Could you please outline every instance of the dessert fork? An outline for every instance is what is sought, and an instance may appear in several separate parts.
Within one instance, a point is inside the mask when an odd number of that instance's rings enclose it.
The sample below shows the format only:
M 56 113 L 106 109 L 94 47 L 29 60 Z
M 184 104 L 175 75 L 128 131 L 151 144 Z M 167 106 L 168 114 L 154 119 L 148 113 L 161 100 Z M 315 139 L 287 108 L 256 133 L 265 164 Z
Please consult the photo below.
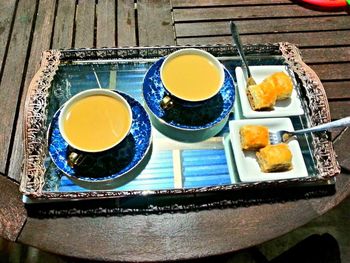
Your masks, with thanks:
M 275 144 L 279 143 L 286 142 L 293 136 L 295 136 L 307 133 L 318 132 L 327 130 L 340 127 L 346 127 L 350 126 L 350 117 L 346 117 L 341 119 L 323 124 L 309 128 L 303 129 L 302 130 L 290 131 L 281 130 L 276 132 L 269 132 L 270 144 Z
M 240 56 L 243 63 L 242 67 L 245 79 L 246 79 L 246 87 L 248 87 L 252 85 L 256 85 L 256 83 L 252 76 L 250 71 L 249 68 L 248 63 L 245 56 L 241 42 L 237 27 L 233 21 L 230 21 L 230 25 L 231 33 L 233 40 L 238 50 L 238 52 Z

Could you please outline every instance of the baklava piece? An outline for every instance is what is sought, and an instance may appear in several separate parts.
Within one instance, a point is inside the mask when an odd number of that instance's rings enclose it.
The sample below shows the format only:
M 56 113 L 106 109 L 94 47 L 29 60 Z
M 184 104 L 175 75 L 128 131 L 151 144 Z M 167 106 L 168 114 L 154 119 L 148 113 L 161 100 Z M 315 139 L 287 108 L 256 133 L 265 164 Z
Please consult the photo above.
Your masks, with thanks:
M 269 145 L 265 147 L 260 149 L 256 154 L 259 165 L 262 172 L 274 172 L 287 171 L 292 169 L 292 154 L 290 150 L 288 144 L 283 144 Z
M 293 84 L 291 79 L 286 73 L 282 72 L 277 72 L 264 79 L 263 83 L 264 82 L 270 84 L 272 89 L 276 90 L 277 100 L 283 100 L 291 97 L 292 92 L 293 88 Z
M 253 110 L 271 110 L 275 104 L 277 98 L 277 94 L 275 89 L 271 88 L 271 84 L 267 82 L 263 82 L 260 84 L 256 85 L 252 85 L 247 88 L 247 96 L 250 104 Z
M 240 134 L 241 148 L 244 150 L 257 150 L 268 145 L 269 143 L 269 135 L 268 128 L 264 126 L 252 125 L 245 125 L 240 128 Z

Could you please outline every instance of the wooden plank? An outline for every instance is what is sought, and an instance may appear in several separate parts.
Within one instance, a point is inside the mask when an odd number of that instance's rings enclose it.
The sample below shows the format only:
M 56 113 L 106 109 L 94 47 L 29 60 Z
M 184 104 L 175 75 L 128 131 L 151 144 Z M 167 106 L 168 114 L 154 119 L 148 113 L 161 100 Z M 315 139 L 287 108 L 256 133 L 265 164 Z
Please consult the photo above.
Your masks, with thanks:
M 173 28 L 172 16 L 171 9 L 170 0 L 161 1 L 151 0 L 140 0 L 137 5 L 138 11 L 138 19 L 139 41 L 139 45 L 143 46 L 166 45 L 170 45 L 175 43 L 175 38 Z
M 207 1 L 199 0 L 193 0 L 189 1 L 181 0 L 172 0 L 171 2 L 173 7 L 186 7 L 207 6 L 219 6 L 223 5 L 227 6 L 232 5 L 230 6 L 237 5 L 253 5 L 257 4 L 262 5 L 267 4 L 265 5 L 278 4 L 290 4 L 290 0 L 238 0 L 240 1 L 234 0 L 236 1 L 228 0 L 205 0 Z
M 350 80 L 346 81 L 338 82 L 322 82 L 323 85 L 325 89 L 328 99 L 350 99 Z
M 42 51 L 50 48 L 50 42 L 52 35 L 54 17 L 54 13 L 56 2 L 55 0 L 41 0 L 39 3 L 37 15 L 30 54 L 27 71 L 25 75 L 25 80 L 22 94 L 20 102 L 21 103 L 20 112 L 17 120 L 15 137 L 11 155 L 8 176 L 19 182 L 20 178 L 21 166 L 23 158 L 22 131 L 23 127 L 23 116 L 24 104 L 28 87 L 30 82 L 40 65 L 40 59 Z
M 94 30 L 95 8 L 95 1 L 87 0 L 80 0 L 78 3 L 76 13 L 76 23 L 75 34 L 74 47 L 81 48 L 85 47 L 89 48 L 94 46 Z
M 347 153 L 349 152 L 350 138 L 350 130 L 348 127 L 347 130 L 340 135 L 336 140 L 334 144 L 334 146 L 335 150 L 338 155 L 338 157 L 337 159 L 340 165 L 345 168 L 348 169 L 349 172 L 350 168 L 350 159 L 348 154 L 341 154 L 343 153 Z M 338 179 L 337 177 L 338 181 L 340 178 Z
M 11 26 L 11 21 L 12 23 L 15 8 L 16 0 L 11 0 L 7 1 L 3 1 L 1 4 L 0 13 L 0 74 L 4 64 L 3 61 L 5 54 Z
M 298 32 L 317 31 L 346 29 L 350 29 L 350 16 L 335 16 L 331 17 L 317 17 L 295 18 L 278 18 L 273 20 L 269 19 L 255 20 L 247 20 L 237 21 L 236 24 L 239 30 L 240 34 L 267 33 Z M 210 21 L 206 22 L 175 23 L 176 37 L 200 36 L 205 36 L 226 35 L 230 35 L 229 22 L 227 21 Z
M 330 15 L 334 16 L 334 12 L 318 11 L 307 9 L 301 6 L 294 4 L 290 4 L 287 8 L 286 5 L 266 6 L 246 6 L 224 7 L 203 8 L 185 9 L 174 9 L 174 22 L 195 21 L 209 21 L 214 19 L 218 20 L 231 19 L 245 19 L 270 18 L 293 17 L 323 16 Z M 340 12 L 336 15 L 346 15 L 345 11 Z
M 249 19 L 270 18 L 293 17 L 325 16 L 346 15 L 346 11 L 336 12 L 338 13 L 323 11 L 317 11 L 305 8 L 299 5 L 290 3 L 290 5 L 277 5 L 273 6 L 273 12 L 270 5 L 266 7 L 258 6 L 247 6 L 225 7 L 202 8 L 184 9 L 173 9 L 174 19 L 175 22 L 188 21 L 202 21 L 215 19 L 219 20 L 238 19 Z
M 136 46 L 136 36 L 137 32 L 136 32 L 135 9 L 135 5 L 133 0 L 121 0 L 117 2 L 117 44 L 119 47 L 126 46 Z
M 350 78 L 350 63 L 335 63 L 333 64 L 318 64 L 312 65 L 314 64 L 309 64 L 310 67 L 314 70 L 321 80 L 321 81 L 336 80 L 341 80 L 345 79 L 349 80 Z
M 19 192 L 19 186 L 4 176 L 0 174 L 0 237 L 8 240 L 15 241 L 17 238 L 25 222 L 27 216 L 26 211 L 23 204 L 21 200 L 21 195 Z
M 33 19 L 35 14 L 36 4 L 36 0 L 21 0 L 18 4 L 17 12 L 15 20 L 6 61 L 3 71 L 2 81 L 0 85 L 0 110 L 1 114 L 0 119 L 0 172 L 5 173 L 11 138 L 12 138 L 13 126 L 15 119 L 17 110 L 17 106 L 22 84 L 22 80 L 26 67 L 26 59 L 31 33 Z
M 57 13 L 56 17 L 55 22 L 54 34 L 52 44 L 52 48 L 56 49 L 71 48 L 72 46 L 73 29 L 74 25 L 75 5 L 75 1 L 67 0 L 59 0 L 58 2 Z
M 344 62 L 350 62 L 350 46 L 348 47 L 338 47 L 322 48 L 306 49 L 302 49 L 301 52 L 303 59 L 307 64 L 311 63 Z
M 116 41 L 115 43 L 116 37 L 116 1 L 112 0 L 99 0 L 96 6 L 96 18 L 97 22 L 96 43 L 96 47 L 112 47 L 116 46 Z
M 343 130 L 348 128 L 340 128 L 338 129 L 330 130 L 329 133 L 330 131 L 330 136 L 333 143 L 340 134 L 341 136 L 341 133 L 345 131 Z
M 350 116 L 350 100 L 345 100 L 347 101 L 329 101 L 330 111 L 332 119 L 336 119 L 343 118 L 349 116 Z
M 243 44 L 265 43 L 282 42 L 288 42 L 296 44 L 300 47 L 316 47 L 331 46 L 350 45 L 350 31 L 345 30 L 343 31 L 335 31 L 313 32 L 286 33 L 270 34 L 242 35 L 241 38 Z M 218 37 L 213 37 L 181 38 L 177 38 L 177 44 L 181 45 L 188 44 L 196 45 L 197 44 L 231 44 L 232 42 L 231 36 L 222 36 Z

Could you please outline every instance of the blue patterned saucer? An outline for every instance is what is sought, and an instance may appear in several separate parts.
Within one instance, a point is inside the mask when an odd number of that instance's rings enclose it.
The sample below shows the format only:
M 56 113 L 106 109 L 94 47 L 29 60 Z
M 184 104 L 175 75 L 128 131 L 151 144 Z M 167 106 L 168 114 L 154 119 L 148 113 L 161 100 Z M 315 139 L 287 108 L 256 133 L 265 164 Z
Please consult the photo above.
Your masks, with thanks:
M 160 68 L 165 58 L 161 58 L 152 65 L 147 72 L 144 78 L 143 85 L 143 94 L 147 109 L 150 115 L 153 125 L 161 132 L 171 138 L 182 141 L 194 142 L 204 140 L 213 136 L 220 131 L 227 122 L 229 114 L 232 110 L 234 104 L 235 94 L 235 89 L 233 80 L 229 72 L 225 68 L 225 78 L 224 83 L 218 94 L 198 107 L 192 108 L 177 106 L 165 111 L 160 105 L 160 103 L 166 93 L 160 77 Z
M 84 161 L 78 167 L 72 168 L 68 165 L 67 157 L 71 150 L 70 146 L 66 143 L 61 134 L 58 127 L 58 118 L 61 110 L 59 109 L 55 114 L 49 128 L 48 141 L 49 153 L 53 162 L 61 171 L 76 182 L 91 183 L 108 183 L 114 180 L 130 173 L 136 169 L 149 151 L 151 144 L 151 123 L 147 113 L 141 104 L 130 96 L 118 91 L 119 94 L 127 100 L 132 109 L 133 120 L 129 135 L 117 146 L 109 150 L 99 153 L 84 153 L 85 157 Z

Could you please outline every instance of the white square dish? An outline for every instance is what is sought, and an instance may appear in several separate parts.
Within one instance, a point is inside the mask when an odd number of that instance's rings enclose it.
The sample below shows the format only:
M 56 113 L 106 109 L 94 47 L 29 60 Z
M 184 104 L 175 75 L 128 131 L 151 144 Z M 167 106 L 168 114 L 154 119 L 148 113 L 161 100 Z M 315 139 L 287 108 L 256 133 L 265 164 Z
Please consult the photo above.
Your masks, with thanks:
M 235 120 L 229 122 L 230 133 L 230 137 L 237 169 L 241 182 L 252 182 L 284 179 L 299 178 L 308 176 L 308 174 L 299 144 L 297 140 L 291 140 L 288 144 L 292 154 L 292 163 L 293 169 L 289 171 L 265 173 L 261 171 L 254 151 L 243 151 L 241 147 L 239 129 L 245 125 L 262 125 L 267 127 L 271 133 L 280 130 L 288 130 L 293 131 L 294 129 L 291 120 L 288 118 L 270 118 L 268 119 L 257 119 Z
M 275 106 L 273 110 L 269 111 L 254 111 L 251 107 L 248 100 L 246 93 L 246 81 L 244 77 L 243 71 L 241 67 L 236 67 L 235 72 L 237 80 L 238 91 L 242 109 L 243 116 L 246 118 L 252 118 L 275 117 L 292 116 L 301 115 L 305 113 L 301 105 L 301 102 L 294 86 L 290 99 L 285 100 L 277 101 Z M 250 66 L 249 68 L 253 77 L 257 84 L 261 83 L 265 78 L 274 73 L 282 71 L 289 75 L 287 71 L 285 66 L 271 65 L 267 65 L 265 66 Z M 290 76 L 293 78 L 295 76 Z

